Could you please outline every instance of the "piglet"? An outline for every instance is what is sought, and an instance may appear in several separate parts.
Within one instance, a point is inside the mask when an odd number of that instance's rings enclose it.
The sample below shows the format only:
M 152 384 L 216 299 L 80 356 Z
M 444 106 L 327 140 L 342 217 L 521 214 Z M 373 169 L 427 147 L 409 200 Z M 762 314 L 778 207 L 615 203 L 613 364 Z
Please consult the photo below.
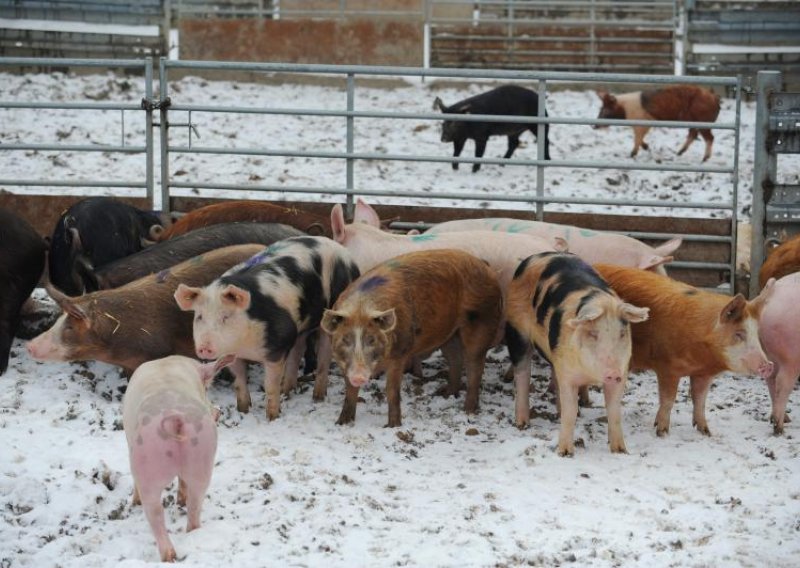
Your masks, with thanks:
M 759 318 L 759 338 L 766 354 L 774 364 L 773 372 L 766 379 L 772 403 L 772 420 L 776 436 L 783 433 L 784 422 L 789 422 L 785 412 L 788 398 L 795 386 L 800 375 L 800 272 L 796 272 L 776 280 L 768 280 L 762 292 L 767 294 L 767 299 Z
M 234 356 L 226 356 L 213 363 L 204 364 L 183 356 L 175 355 L 142 364 L 133 374 L 123 400 L 123 423 L 128 445 L 131 469 L 134 481 L 134 504 L 142 504 L 157 543 L 161 561 L 174 562 L 177 555 L 167 533 L 161 496 L 162 491 L 178 476 L 180 489 L 179 500 L 185 496 L 188 516 L 186 532 L 200 527 L 200 511 L 211 477 L 217 444 L 216 419 L 218 415 L 207 399 L 206 390 L 216 373 L 234 360 Z

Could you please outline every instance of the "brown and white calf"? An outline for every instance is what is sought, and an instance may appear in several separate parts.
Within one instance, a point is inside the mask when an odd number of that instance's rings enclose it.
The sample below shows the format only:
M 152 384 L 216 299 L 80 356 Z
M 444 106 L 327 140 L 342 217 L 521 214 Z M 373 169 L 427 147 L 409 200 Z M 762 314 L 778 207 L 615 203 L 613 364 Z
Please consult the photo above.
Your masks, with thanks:
M 650 120 L 671 121 L 716 122 L 720 109 L 720 97 L 707 89 L 692 85 L 674 85 L 661 88 L 627 93 L 615 96 L 601 90 L 596 92 L 603 103 L 598 118 L 606 119 Z M 683 145 L 678 151 L 678 155 L 683 154 L 699 134 L 705 139 L 706 145 L 703 161 L 708 160 L 711 155 L 714 137 L 710 129 L 691 128 Z M 634 146 L 630 156 L 636 156 L 640 147 L 648 151 L 649 147 L 643 140 L 651 126 L 633 126 L 634 134 Z M 593 128 L 601 128 L 599 124 Z
M 648 310 L 623 302 L 593 269 L 576 255 L 565 253 L 543 253 L 530 257 L 521 263 L 509 288 L 506 312 L 507 324 L 507 343 L 514 370 L 516 421 L 518 428 L 527 427 L 529 420 L 529 386 L 534 346 L 552 365 L 557 385 L 561 418 L 558 452 L 562 456 L 574 454 L 573 434 L 577 416 L 579 388 L 591 385 L 603 385 L 608 416 L 608 434 L 610 451 L 626 452 L 621 423 L 621 402 L 627 379 L 631 348 L 630 324 L 647 320 Z

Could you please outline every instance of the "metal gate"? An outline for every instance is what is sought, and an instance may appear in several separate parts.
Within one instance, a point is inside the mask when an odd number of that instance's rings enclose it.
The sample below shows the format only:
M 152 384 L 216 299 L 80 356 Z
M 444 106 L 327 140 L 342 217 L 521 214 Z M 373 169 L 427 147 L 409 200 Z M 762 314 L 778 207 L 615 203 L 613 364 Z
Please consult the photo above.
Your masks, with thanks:
M 153 201 L 167 210 L 176 192 L 258 192 L 266 198 L 281 199 L 306 193 L 306 198 L 330 203 L 344 198 L 351 205 L 356 195 L 433 200 L 463 207 L 466 202 L 487 203 L 490 208 L 515 203 L 542 220 L 556 206 L 575 208 L 599 206 L 617 210 L 632 207 L 663 211 L 670 209 L 693 211 L 702 218 L 710 212 L 720 212 L 725 229 L 714 234 L 700 234 L 690 218 L 654 232 L 645 218 L 638 231 L 630 226 L 613 229 L 643 239 L 668 239 L 678 232 L 689 243 L 717 243 L 729 252 L 721 260 L 694 259 L 672 264 L 675 269 L 707 270 L 727 274 L 727 292 L 733 289 L 738 194 L 738 157 L 740 116 L 739 81 L 735 78 L 703 78 L 638 75 L 345 66 L 172 61 L 161 58 L 159 70 L 160 93 L 153 97 L 151 72 L 147 62 L 127 62 L 132 67 L 139 66 L 146 79 L 140 100 L 136 104 L 0 101 L 0 108 L 10 112 L 26 109 L 78 109 L 121 112 L 121 143 L 91 146 L 29 143 L 0 144 L 0 153 L 29 150 L 79 153 L 112 152 L 141 155 L 146 164 L 144 181 L 91 179 L 83 170 L 80 177 L 55 180 L 1 179 L 0 186 L 145 188 Z M 734 121 L 706 123 L 578 118 L 552 114 L 546 118 L 468 114 L 447 116 L 451 120 L 531 123 L 539 133 L 534 158 L 452 157 L 449 149 L 438 145 L 428 153 L 413 148 L 403 153 L 364 145 L 358 136 L 358 126 L 366 121 L 391 121 L 391 132 L 409 132 L 409 125 L 439 124 L 443 116 L 438 112 L 413 112 L 375 107 L 364 110 L 357 108 L 361 88 L 357 79 L 379 76 L 419 81 L 428 78 L 513 82 L 533 87 L 539 92 L 540 117 L 544 116 L 544 102 L 550 85 L 559 82 L 626 85 L 688 83 L 709 85 L 737 90 Z M 544 160 L 544 124 L 575 125 L 655 126 L 669 128 L 709 128 L 732 131 L 735 138 L 735 150 L 725 166 L 685 163 L 644 163 L 627 160 L 580 159 L 568 155 L 563 159 Z M 222 72 L 245 72 L 252 76 L 276 74 L 324 75 L 341 83 L 341 99 L 317 101 L 315 105 L 274 105 L 196 104 L 181 102 L 181 92 L 171 90 L 171 79 L 178 73 Z M 570 170 L 686 172 L 730 176 L 730 193 L 718 201 L 699 202 L 677 197 L 642 201 L 629 197 L 613 198 L 575 197 L 571 191 L 557 195 L 546 182 L 547 172 L 558 167 Z M 359 166 L 448 164 L 454 161 L 463 164 L 497 164 L 524 169 L 525 184 L 516 193 L 498 185 L 489 196 L 485 191 L 453 191 L 413 189 L 388 177 L 377 186 L 361 177 Z M 305 184 L 266 182 L 216 175 L 213 168 L 203 167 L 207 155 L 265 159 L 302 160 L 314 163 L 315 179 Z M 282 119 L 281 140 L 265 140 L 255 146 L 239 143 L 235 135 L 225 139 L 225 145 L 208 143 L 203 135 L 206 117 L 217 115 Z M 128 145 L 123 132 L 131 112 L 147 121 L 145 145 Z M 300 134 L 314 120 L 324 120 L 336 127 L 312 126 L 330 139 L 325 148 L 302 146 Z M 197 166 L 177 173 L 174 163 L 182 158 L 197 159 Z M 35 65 L 31 60 L 0 59 L 0 65 Z M 152 194 L 154 169 L 160 171 L 159 196 Z M 120 67 L 120 61 L 97 61 L 93 66 Z M 160 143 L 157 151 L 151 129 L 160 128 Z M 437 179 L 441 177 L 441 169 L 430 170 Z
M 759 272 L 765 258 L 766 249 L 800 233 L 800 185 L 778 183 L 777 157 L 782 154 L 800 154 L 800 93 L 781 92 L 782 80 L 781 73 L 776 71 L 760 71 L 757 76 L 757 112 L 752 214 L 753 234 L 751 253 L 751 268 L 750 293 L 752 298 L 759 290 Z

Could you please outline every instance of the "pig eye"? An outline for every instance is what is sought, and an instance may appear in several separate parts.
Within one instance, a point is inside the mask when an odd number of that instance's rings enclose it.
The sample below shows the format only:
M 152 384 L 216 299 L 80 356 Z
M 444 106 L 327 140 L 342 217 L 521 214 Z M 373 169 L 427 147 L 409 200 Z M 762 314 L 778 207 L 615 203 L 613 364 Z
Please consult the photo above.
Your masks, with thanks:
M 202 318 L 202 314 L 196 314 L 195 319 L 195 321 L 202 321 L 203 317 Z
M 599 337 L 598 331 L 596 330 L 589 330 L 588 333 L 589 338 L 593 340 L 597 340 Z
M 223 315 L 221 321 L 223 324 L 227 322 L 229 320 L 230 316 L 228 315 Z
M 747 337 L 747 335 L 745 331 L 744 330 L 740 330 L 735 333 L 734 338 L 737 342 L 742 342 L 746 341 Z
M 374 336 L 368 335 L 370 336 L 365 337 L 364 342 L 367 347 L 374 347 L 376 344 L 376 339 Z

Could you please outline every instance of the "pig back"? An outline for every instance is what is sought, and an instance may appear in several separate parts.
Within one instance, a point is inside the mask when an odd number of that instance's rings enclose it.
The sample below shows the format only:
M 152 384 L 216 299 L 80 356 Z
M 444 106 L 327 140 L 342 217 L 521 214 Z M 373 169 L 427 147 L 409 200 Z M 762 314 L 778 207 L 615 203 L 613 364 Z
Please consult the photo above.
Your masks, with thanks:
M 194 424 L 196 430 L 202 429 L 199 425 L 210 420 L 213 426 L 213 407 L 208 401 L 200 373 L 198 362 L 187 357 L 175 355 L 144 363 L 138 367 L 131 377 L 123 399 L 123 424 L 129 444 L 132 449 L 134 438 L 139 430 L 165 414 L 180 415 L 186 421 Z
M 764 287 L 770 278 L 781 278 L 789 274 L 800 271 L 800 234 L 781 244 L 771 252 L 763 264 L 759 274 L 759 281 L 760 289 Z
M 213 225 L 236 222 L 278 223 L 285 224 L 310 234 L 331 236 L 330 220 L 325 217 L 313 214 L 294 207 L 264 202 L 247 200 L 236 201 L 213 204 L 192 211 L 183 216 L 170 227 L 161 232 L 157 238 L 159 242 L 174 238 L 195 230 Z
M 200 229 L 149 247 L 139 252 L 105 266 L 95 272 L 96 286 L 100 289 L 116 288 L 142 277 L 155 273 L 212 250 L 228 246 L 248 244 L 258 244 L 266 246 L 283 239 L 303 235 L 300 231 L 290 226 L 273 223 L 226 223 Z

